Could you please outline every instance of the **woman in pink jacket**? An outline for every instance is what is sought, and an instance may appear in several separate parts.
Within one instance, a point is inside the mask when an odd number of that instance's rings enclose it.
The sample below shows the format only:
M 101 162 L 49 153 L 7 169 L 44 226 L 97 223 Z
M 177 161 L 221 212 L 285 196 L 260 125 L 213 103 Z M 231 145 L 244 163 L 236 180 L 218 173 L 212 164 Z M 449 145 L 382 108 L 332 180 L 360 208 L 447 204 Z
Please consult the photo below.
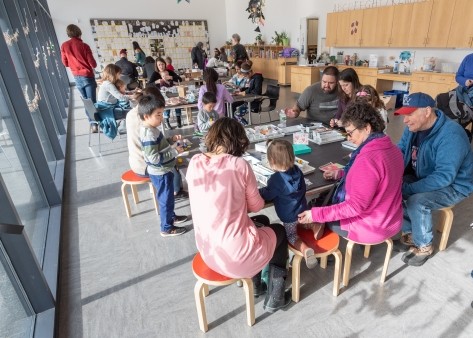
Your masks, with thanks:
M 385 125 L 381 115 L 371 105 L 364 103 L 355 103 L 349 106 L 342 117 L 342 123 L 346 130 L 349 140 L 359 146 L 352 154 L 349 162 L 343 170 L 329 171 L 324 173 L 324 179 L 340 179 L 332 200 L 332 205 L 323 207 L 315 207 L 300 214 L 299 219 L 300 223 L 326 222 L 326 226 L 341 236 L 355 241 L 370 244 L 378 243 L 400 232 L 403 217 L 401 187 L 404 168 L 402 155 L 398 147 L 391 142 L 390 138 L 383 133 Z
M 264 303 L 264 309 L 273 312 L 288 305 L 291 300 L 290 294 L 285 292 L 286 264 L 288 252 L 285 231 L 281 224 L 271 224 L 266 216 L 249 217 L 247 213 L 260 211 L 264 205 L 264 201 L 260 196 L 256 179 L 250 164 L 242 156 L 250 143 L 242 125 L 235 120 L 228 118 L 220 118 L 210 128 L 205 138 L 206 153 L 195 155 L 189 163 L 186 178 L 189 189 L 189 196 L 197 247 L 205 263 L 216 272 L 232 278 L 253 278 L 255 296 L 267 293 Z M 268 287 L 261 281 L 261 271 L 268 263 L 271 267 Z
M 200 112 L 203 107 L 202 98 L 205 93 L 209 91 L 214 93 L 217 98 L 217 102 L 214 109 L 218 114 L 220 118 L 221 117 L 225 116 L 225 110 L 226 102 L 233 103 L 233 97 L 228 91 L 223 84 L 217 83 L 219 76 L 215 69 L 211 68 L 206 68 L 203 72 L 203 79 L 205 83 L 204 85 L 200 87 L 198 101 L 198 108 Z

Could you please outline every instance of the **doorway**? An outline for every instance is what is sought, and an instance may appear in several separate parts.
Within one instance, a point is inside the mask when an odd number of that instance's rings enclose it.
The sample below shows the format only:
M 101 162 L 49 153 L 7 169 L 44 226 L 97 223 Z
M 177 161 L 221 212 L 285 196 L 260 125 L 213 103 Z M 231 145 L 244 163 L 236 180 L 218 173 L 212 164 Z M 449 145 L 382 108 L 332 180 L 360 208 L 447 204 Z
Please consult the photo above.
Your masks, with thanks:
M 308 63 L 310 64 L 315 63 L 315 61 L 317 56 L 318 44 L 318 29 L 319 19 L 317 18 L 308 18 L 307 21 L 307 47 Z

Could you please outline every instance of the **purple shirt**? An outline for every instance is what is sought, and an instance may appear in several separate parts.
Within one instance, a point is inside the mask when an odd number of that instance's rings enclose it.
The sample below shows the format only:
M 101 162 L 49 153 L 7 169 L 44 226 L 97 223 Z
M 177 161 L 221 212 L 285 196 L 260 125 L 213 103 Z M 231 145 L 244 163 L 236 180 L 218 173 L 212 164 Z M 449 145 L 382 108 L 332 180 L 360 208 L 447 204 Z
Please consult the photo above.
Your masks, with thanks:
M 233 103 L 233 98 L 224 85 L 220 84 L 217 84 L 217 102 L 215 107 L 214 110 L 218 113 L 219 117 L 221 117 L 225 116 L 225 102 Z M 202 98 L 203 94 L 207 92 L 207 89 L 206 85 L 204 85 L 200 87 L 200 88 L 198 100 L 198 108 L 200 112 L 203 108 Z

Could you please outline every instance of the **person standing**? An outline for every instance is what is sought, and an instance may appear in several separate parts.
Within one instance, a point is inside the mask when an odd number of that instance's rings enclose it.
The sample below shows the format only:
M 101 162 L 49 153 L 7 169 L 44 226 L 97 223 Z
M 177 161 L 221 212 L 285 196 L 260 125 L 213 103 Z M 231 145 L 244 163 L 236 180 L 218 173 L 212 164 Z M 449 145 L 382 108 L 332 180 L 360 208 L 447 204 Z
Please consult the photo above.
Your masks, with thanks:
M 247 52 L 245 48 L 240 42 L 241 39 L 239 35 L 235 33 L 235 34 L 232 35 L 232 50 L 233 62 L 235 63 L 240 60 L 244 62 L 248 60 L 248 56 Z
M 144 52 L 139 45 L 137 41 L 133 41 L 132 43 L 134 52 L 135 59 L 135 63 L 139 66 L 143 66 L 145 63 L 146 54 Z
M 84 43 L 81 39 L 82 32 L 79 27 L 73 24 L 69 24 L 66 29 L 66 33 L 70 39 L 61 45 L 61 58 L 65 67 L 69 67 L 74 77 L 77 88 L 84 99 L 91 99 L 94 104 L 96 101 L 96 91 L 97 85 L 94 73 L 94 69 L 97 65 L 96 61 L 93 56 L 91 49 L 88 44 Z M 86 112 L 92 131 L 97 132 L 97 125 L 93 123 L 94 119 Z
M 206 57 L 207 59 L 207 54 L 203 48 L 203 44 L 202 42 L 198 42 L 195 47 L 193 47 L 191 51 L 191 55 L 192 63 L 194 68 L 202 69 L 203 71 L 205 63 L 205 61 Z

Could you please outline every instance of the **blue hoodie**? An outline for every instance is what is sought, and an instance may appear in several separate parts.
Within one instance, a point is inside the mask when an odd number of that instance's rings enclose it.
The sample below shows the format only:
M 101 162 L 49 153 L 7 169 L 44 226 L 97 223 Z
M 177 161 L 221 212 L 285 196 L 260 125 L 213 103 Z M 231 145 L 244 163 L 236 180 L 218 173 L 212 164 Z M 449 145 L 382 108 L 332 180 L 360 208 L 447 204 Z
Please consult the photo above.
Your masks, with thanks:
M 463 128 L 457 123 L 445 116 L 440 110 L 436 109 L 437 119 L 430 133 L 423 141 L 418 148 L 416 172 L 417 181 L 410 183 L 404 182 L 402 188 L 403 196 L 409 196 L 418 193 L 428 192 L 438 190 L 450 186 L 456 191 L 466 197 L 473 192 L 473 156 L 470 144 Z M 412 132 L 406 127 L 398 146 L 403 153 L 404 161 L 404 168 L 408 166 L 411 160 L 412 144 L 415 133 Z
M 306 189 L 303 173 L 296 164 L 293 167 L 284 172 L 275 172 L 269 179 L 266 187 L 260 189 L 260 194 L 265 201 L 271 201 L 274 203 L 276 212 L 280 220 L 285 223 L 289 223 L 296 222 L 298 218 L 298 214 L 308 209 L 305 197 Z

